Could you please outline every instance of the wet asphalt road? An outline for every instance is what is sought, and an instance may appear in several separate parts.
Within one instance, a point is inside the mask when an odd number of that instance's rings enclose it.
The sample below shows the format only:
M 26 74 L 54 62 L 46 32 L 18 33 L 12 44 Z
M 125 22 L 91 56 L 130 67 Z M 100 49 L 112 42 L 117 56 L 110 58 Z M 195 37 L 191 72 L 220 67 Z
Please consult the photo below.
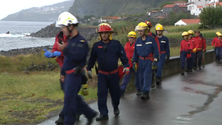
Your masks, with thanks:
M 120 116 L 115 117 L 113 113 L 113 109 L 111 105 L 110 99 L 108 100 L 109 112 L 109 121 L 98 122 L 94 121 L 93 125 L 157 125 L 222 125 L 222 66 L 213 62 L 212 64 L 207 65 L 204 69 L 195 71 L 191 74 L 186 74 L 185 76 L 175 75 L 164 79 L 163 82 L 162 87 L 155 90 L 152 90 L 150 94 L 151 98 L 150 100 L 143 102 L 140 98 L 136 96 L 135 91 L 131 91 L 126 93 L 124 98 L 121 99 L 120 110 Z M 55 125 L 55 120 L 59 117 L 55 117 L 50 119 L 38 125 Z M 86 125 L 86 119 L 81 115 L 80 120 L 76 125 Z M 93 103 L 89 105 L 98 112 L 97 103 Z

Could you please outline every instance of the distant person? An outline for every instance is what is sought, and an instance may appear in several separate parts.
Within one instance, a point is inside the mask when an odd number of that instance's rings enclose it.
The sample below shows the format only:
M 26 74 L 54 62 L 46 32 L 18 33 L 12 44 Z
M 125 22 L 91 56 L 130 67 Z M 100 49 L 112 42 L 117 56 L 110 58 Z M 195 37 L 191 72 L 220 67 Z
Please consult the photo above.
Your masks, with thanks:
M 10 34 L 9 30 L 7 33 L 6 31 L 6 34 Z
M 155 40 L 156 41 L 159 53 L 160 55 L 160 45 L 157 35 L 151 32 L 152 25 L 150 21 L 145 21 L 145 23 L 146 23 L 148 27 L 147 34 L 148 36 L 152 36 Z M 153 69 L 151 70 L 153 70 L 152 73 L 153 71 L 152 76 L 152 80 L 153 78 L 151 88 L 154 89 L 156 88 L 156 82 L 154 80 L 156 75 L 155 71 L 157 70 Z M 156 27 L 158 25 L 157 23 Z
M 196 48 L 196 43 L 194 39 L 193 38 L 194 31 L 193 30 L 189 30 L 188 32 L 189 36 L 189 38 L 188 38 L 190 43 L 191 55 L 191 57 L 190 57 L 192 61 L 191 60 L 191 65 L 192 69 L 186 71 L 189 72 L 194 72 L 192 70 L 194 67 L 195 61 L 196 51 L 195 46 Z
M 202 60 L 203 56 L 203 52 L 207 51 L 206 50 L 206 43 L 205 39 L 201 36 L 200 37 L 200 32 L 201 31 L 197 30 L 195 32 L 195 37 L 192 38 L 194 39 L 196 43 L 196 48 L 195 46 L 196 50 L 196 55 L 195 59 L 194 70 L 198 69 L 196 68 L 198 67 L 200 71 L 201 69 Z
M 137 36 L 136 32 L 132 31 L 131 30 L 128 34 L 128 36 L 129 42 L 126 43 L 124 49 L 126 53 L 127 59 L 128 57 L 128 62 L 130 66 L 129 67 L 130 69 L 129 74 L 125 75 L 122 82 L 121 87 L 121 96 L 124 96 L 125 91 L 130 80 L 131 74 L 134 73 L 135 77 L 135 85 L 137 90 L 137 94 L 136 95 L 140 96 L 141 94 L 141 90 L 139 84 L 139 80 L 138 76 L 139 78 L 138 70 L 136 73 L 133 69 L 133 65 L 132 61 L 135 47 L 135 43 L 137 38 L 135 37 L 137 37 L 136 34 Z
M 163 35 L 163 26 L 160 24 L 155 27 L 155 28 L 159 44 L 160 44 L 160 55 L 159 53 L 160 57 L 158 63 L 156 75 L 156 83 L 159 87 L 161 85 L 162 79 L 162 71 L 164 66 L 165 60 L 166 62 L 169 61 L 170 57 L 170 54 L 169 41 L 167 37 Z
M 190 60 L 191 61 L 190 59 L 191 55 L 190 47 L 190 43 L 188 39 L 189 32 L 188 34 L 188 32 L 184 32 L 183 31 L 182 36 L 184 39 L 183 41 L 182 39 L 180 46 L 181 46 L 180 51 L 181 67 L 181 75 L 184 75 L 185 68 L 185 64 L 187 64 L 187 68 L 189 71 L 192 67 L 191 66 Z
M 214 48 L 214 52 L 216 56 L 216 61 L 219 61 L 219 52 L 218 54 L 219 50 L 218 52 L 219 45 L 215 43 L 218 41 L 218 34 L 222 34 L 220 32 L 216 32 L 216 36 L 213 40 L 211 45 L 212 45 L 213 50 Z

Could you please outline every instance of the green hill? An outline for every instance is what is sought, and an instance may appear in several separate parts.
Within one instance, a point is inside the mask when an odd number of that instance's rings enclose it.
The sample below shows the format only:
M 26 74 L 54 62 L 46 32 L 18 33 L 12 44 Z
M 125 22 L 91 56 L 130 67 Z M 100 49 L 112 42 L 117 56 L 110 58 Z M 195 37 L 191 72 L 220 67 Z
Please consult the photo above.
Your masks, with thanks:
M 184 1 L 182 0 L 75 0 L 74 4 L 73 5 L 70 9 L 69 11 L 74 14 L 80 16 L 89 15 L 102 16 L 119 15 L 128 14 L 132 15 L 134 14 L 143 13 L 158 7 L 163 3 L 165 2 L 176 1 Z

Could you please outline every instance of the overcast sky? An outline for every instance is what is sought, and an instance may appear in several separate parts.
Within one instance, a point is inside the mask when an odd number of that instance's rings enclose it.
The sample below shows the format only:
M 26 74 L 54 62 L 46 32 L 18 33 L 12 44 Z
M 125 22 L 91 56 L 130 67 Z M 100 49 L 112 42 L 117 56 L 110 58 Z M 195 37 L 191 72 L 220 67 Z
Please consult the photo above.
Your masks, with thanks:
M 52 4 L 64 1 L 67 1 L 65 0 L 1 0 L 0 7 L 0 20 L 10 14 L 15 13 L 23 9 L 27 9 L 33 7 L 39 7 Z

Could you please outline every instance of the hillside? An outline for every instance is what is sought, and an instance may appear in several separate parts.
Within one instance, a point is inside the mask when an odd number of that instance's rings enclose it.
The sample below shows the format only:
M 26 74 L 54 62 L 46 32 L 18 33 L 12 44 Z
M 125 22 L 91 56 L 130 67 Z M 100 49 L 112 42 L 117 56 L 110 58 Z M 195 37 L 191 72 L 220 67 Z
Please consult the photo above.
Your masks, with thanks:
M 59 3 L 58 3 L 51 5 L 40 7 L 35 7 L 27 9 L 22 10 L 19 12 L 12 14 L 9 15 L 5 18 L 1 20 L 8 21 L 44 21 L 55 22 L 55 21 L 58 17 L 58 16 L 61 12 L 68 11 L 70 7 L 74 2 L 74 0 L 68 0 L 70 1 L 66 1 Z
M 172 1 L 182 1 L 180 0 L 75 0 L 74 4 L 72 6 L 69 11 L 74 14 L 80 16 L 89 15 L 102 16 L 119 15 L 128 14 L 132 15 L 134 14 L 143 13 L 153 9 L 159 7 L 162 3 Z

